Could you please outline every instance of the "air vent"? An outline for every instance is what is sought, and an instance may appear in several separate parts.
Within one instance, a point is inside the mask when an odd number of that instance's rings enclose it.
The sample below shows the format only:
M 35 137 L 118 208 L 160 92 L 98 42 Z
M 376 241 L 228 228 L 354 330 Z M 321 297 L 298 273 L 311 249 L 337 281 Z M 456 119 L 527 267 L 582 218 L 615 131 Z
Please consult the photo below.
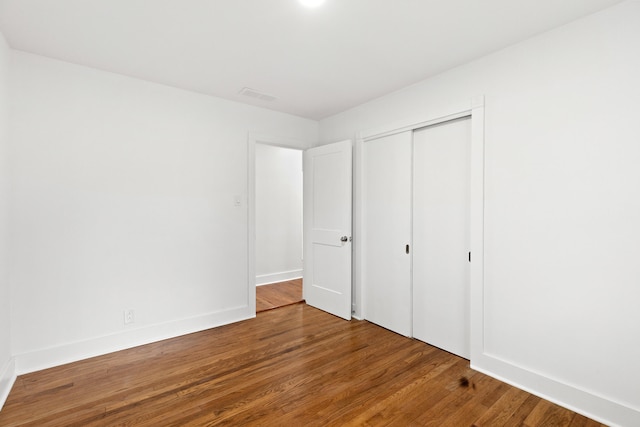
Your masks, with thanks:
M 253 98 L 258 99 L 265 101 L 271 102 L 276 100 L 276 97 L 258 91 L 250 88 L 245 87 L 241 90 L 240 90 L 239 94 Z

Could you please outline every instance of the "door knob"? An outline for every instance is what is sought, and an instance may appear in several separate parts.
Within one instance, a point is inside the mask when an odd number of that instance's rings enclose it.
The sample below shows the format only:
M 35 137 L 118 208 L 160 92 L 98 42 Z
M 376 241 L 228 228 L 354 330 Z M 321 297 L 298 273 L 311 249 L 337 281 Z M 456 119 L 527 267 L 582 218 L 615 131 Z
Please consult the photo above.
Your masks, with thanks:
M 348 241 L 348 237 L 346 236 L 342 236 L 340 240 L 342 242 L 346 242 Z

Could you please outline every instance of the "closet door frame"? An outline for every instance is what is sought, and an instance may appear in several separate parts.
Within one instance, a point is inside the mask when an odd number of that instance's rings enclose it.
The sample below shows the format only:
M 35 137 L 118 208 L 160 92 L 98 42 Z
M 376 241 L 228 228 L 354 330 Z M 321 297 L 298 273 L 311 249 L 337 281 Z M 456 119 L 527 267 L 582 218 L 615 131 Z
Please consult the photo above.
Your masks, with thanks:
M 470 341 L 471 365 L 474 366 L 474 361 L 482 358 L 484 351 L 484 306 L 483 302 L 484 274 L 484 111 L 484 96 L 477 96 L 464 103 L 466 107 L 444 110 L 442 114 L 405 120 L 367 131 L 362 131 L 357 134 L 355 148 L 354 188 L 355 192 L 354 203 L 354 228 L 353 232 L 354 250 L 354 297 L 353 301 L 354 317 L 361 319 L 366 318 L 366 307 L 363 296 L 366 291 L 366 284 L 362 282 L 363 272 L 363 246 L 360 238 L 365 216 L 363 201 L 364 164 L 363 146 L 367 141 L 394 134 L 418 129 L 469 116 L 471 120 L 470 202 L 470 248 L 471 252 L 470 275 Z

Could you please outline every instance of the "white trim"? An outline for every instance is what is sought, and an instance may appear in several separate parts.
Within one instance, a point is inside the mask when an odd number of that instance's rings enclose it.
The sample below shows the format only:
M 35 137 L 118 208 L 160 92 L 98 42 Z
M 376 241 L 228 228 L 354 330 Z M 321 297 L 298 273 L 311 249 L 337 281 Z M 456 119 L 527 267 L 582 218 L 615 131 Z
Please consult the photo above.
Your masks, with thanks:
M 362 200 L 364 175 L 363 174 L 363 166 L 364 162 L 362 145 L 364 140 L 360 133 L 355 136 L 353 152 L 352 187 L 353 185 L 352 204 L 352 236 L 353 240 L 352 255 L 352 318 L 359 320 L 364 320 L 363 303 L 363 288 L 361 283 L 362 253 L 363 246 L 361 240 L 363 227 Z
M 247 304 L 255 316 L 256 310 L 256 287 L 257 283 L 256 272 L 256 246 L 255 242 L 256 230 L 256 215 L 255 211 L 256 195 L 255 176 L 256 172 L 255 167 L 255 158 L 256 144 L 259 143 L 278 147 L 294 149 L 302 151 L 309 146 L 299 140 L 277 137 L 251 132 L 248 134 L 247 149 L 247 229 L 247 259 L 248 263 L 247 268 L 248 273 L 247 290 L 248 299 Z
M 472 101 L 470 181 L 470 249 L 471 253 L 470 274 L 470 343 L 471 361 L 484 352 L 484 179 L 484 144 L 485 132 L 484 127 L 485 123 L 484 96 L 477 96 Z
M 373 130 L 361 132 L 360 136 L 365 142 L 368 141 L 407 131 L 413 131 L 418 129 L 461 118 L 470 116 L 472 110 L 466 109 L 430 119 L 414 120 L 397 122 L 391 125 Z
M 249 134 L 247 151 L 248 155 L 247 195 L 247 267 L 248 271 L 247 292 L 247 304 L 255 316 L 256 310 L 256 277 L 255 273 L 256 269 L 256 215 L 255 211 L 256 197 L 255 167 L 256 161 L 255 155 L 257 139 L 257 135 Z
M 15 355 L 15 369 L 17 376 L 85 359 L 147 344 L 209 329 L 255 317 L 255 308 L 253 313 L 248 306 L 242 306 L 189 318 L 133 329 L 88 340 L 75 342 L 21 354 Z
M 259 275 L 256 276 L 256 286 L 261 286 L 281 282 L 302 278 L 303 276 L 303 269 L 298 269 L 300 270 L 295 270 L 282 272 Z
M 14 384 L 17 377 L 15 367 L 15 359 L 11 357 L 5 364 L 0 372 L 0 410 L 1 410 Z
M 624 404 L 568 384 L 556 379 L 551 378 L 539 372 L 535 372 L 486 353 L 471 359 L 471 368 L 530 393 L 611 427 L 618 426 L 640 426 L 640 411 Z

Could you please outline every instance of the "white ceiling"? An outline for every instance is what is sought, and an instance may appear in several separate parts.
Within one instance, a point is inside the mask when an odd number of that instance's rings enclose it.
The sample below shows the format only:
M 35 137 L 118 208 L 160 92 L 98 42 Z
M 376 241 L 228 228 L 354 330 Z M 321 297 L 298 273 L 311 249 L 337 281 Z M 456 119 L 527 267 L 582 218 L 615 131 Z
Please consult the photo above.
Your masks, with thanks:
M 303 8 L 296 0 L 0 0 L 0 30 L 13 48 L 70 62 L 314 119 L 324 118 L 568 22 L 620 2 L 616 0 L 327 0 L 324 6 L 314 9 Z M 277 97 L 271 102 L 237 94 L 245 86 Z

